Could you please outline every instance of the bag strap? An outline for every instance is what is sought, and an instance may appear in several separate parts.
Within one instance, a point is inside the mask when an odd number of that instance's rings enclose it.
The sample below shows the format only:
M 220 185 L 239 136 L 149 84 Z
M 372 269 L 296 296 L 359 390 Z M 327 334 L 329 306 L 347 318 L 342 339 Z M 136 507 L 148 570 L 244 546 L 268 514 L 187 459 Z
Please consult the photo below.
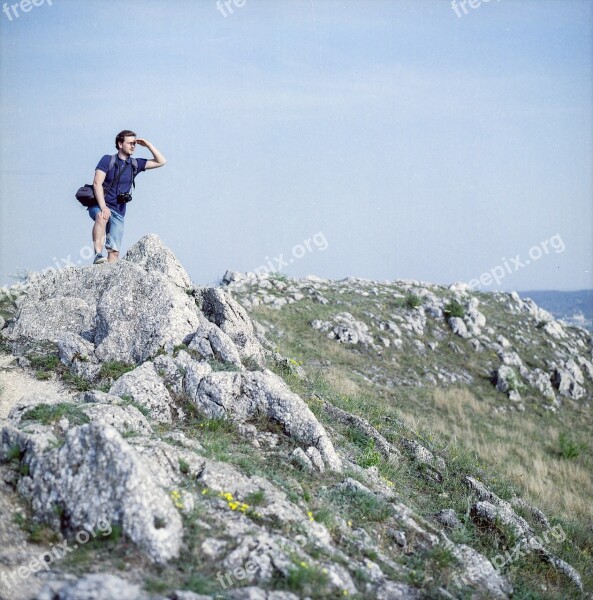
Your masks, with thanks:
M 138 163 L 136 158 L 132 158 L 131 160 L 132 166 L 132 186 L 135 190 L 135 178 L 138 172 Z
M 117 156 L 117 154 L 113 155 L 111 155 L 108 170 L 107 172 L 111 171 L 113 168 L 115 164 Z M 110 191 L 115 181 L 115 176 L 114 176 L 106 192 L 104 192 L 104 197 L 106 198 Z
M 105 198 L 108 195 L 114 183 L 119 183 L 121 176 L 127 167 L 125 165 L 119 172 L 115 173 L 113 178 L 106 192 L 104 192 Z M 137 174 L 138 170 L 138 164 L 136 159 L 132 157 L 131 161 L 132 171 L 132 185 L 135 190 L 135 178 Z M 119 154 L 111 155 L 108 171 L 111 171 L 116 163 L 116 160 Z

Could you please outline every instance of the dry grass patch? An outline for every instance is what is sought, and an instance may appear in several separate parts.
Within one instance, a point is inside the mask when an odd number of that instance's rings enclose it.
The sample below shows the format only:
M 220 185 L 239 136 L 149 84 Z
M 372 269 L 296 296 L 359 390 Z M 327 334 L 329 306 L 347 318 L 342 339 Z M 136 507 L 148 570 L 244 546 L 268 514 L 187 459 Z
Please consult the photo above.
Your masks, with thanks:
M 538 422 L 537 416 L 525 413 L 494 413 L 487 401 L 478 400 L 469 389 L 459 388 L 435 389 L 426 413 L 422 415 L 407 416 L 406 422 L 416 422 L 421 429 L 428 430 L 447 441 L 452 441 L 477 454 L 481 462 L 495 467 L 500 474 L 507 477 L 520 487 L 528 500 L 545 510 L 568 515 L 572 518 L 589 520 L 593 518 L 593 479 L 591 475 L 590 461 L 584 453 L 575 460 L 562 459 L 554 453 L 560 433 L 567 426 L 560 423 L 551 425 Z

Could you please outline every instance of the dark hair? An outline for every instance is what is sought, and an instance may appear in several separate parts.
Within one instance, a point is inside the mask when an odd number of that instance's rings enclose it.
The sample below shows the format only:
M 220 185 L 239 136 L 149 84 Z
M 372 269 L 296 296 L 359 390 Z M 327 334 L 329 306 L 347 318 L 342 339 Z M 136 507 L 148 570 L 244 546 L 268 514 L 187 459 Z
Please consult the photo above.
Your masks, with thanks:
M 132 136 L 136 137 L 136 133 L 130 130 L 124 130 L 117 134 L 117 135 L 115 139 L 115 146 L 119 151 L 119 143 L 123 143 L 124 140 L 126 136 Z

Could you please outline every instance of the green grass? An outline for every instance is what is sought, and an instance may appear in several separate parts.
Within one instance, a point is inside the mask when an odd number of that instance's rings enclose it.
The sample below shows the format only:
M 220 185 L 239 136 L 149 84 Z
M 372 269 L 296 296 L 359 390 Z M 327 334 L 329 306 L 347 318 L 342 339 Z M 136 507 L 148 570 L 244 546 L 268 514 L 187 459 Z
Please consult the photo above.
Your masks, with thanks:
M 112 379 L 116 380 L 124 374 L 134 369 L 135 365 L 123 362 L 117 361 L 109 361 L 102 364 L 100 372 L 100 377 L 107 379 Z
M 445 306 L 443 312 L 448 317 L 454 317 L 463 318 L 465 315 L 465 309 L 463 305 L 458 301 L 452 298 Z
M 560 432 L 558 440 L 559 449 L 559 453 L 562 458 L 570 460 L 575 459 L 579 456 L 581 447 L 581 445 L 574 442 L 569 435 L 565 432 Z
M 13 519 L 20 529 L 28 534 L 28 540 L 33 543 L 46 545 L 52 543 L 57 543 L 60 539 L 60 535 L 58 534 L 46 524 L 37 522 L 32 519 L 31 518 L 20 513 L 16 513 Z
M 377 466 L 382 476 L 393 483 L 393 492 L 412 508 L 426 517 L 443 508 L 453 508 L 463 525 L 449 534 L 458 543 L 467 543 L 492 558 L 508 543 L 501 536 L 487 535 L 476 527 L 467 516 L 468 505 L 475 501 L 464 481 L 465 474 L 472 474 L 505 500 L 517 494 L 540 508 L 554 521 L 563 523 L 571 531 L 572 543 L 558 548 L 558 555 L 576 568 L 584 578 L 586 588 L 593 590 L 589 564 L 593 536 L 589 529 L 592 514 L 590 477 L 593 467 L 588 431 L 593 429 L 593 416 L 581 404 L 564 399 L 564 408 L 557 414 L 542 410 L 542 399 L 538 392 L 517 379 L 526 411 L 518 417 L 516 412 L 493 412 L 508 400 L 494 389 L 489 375 L 501 361 L 492 349 L 476 352 L 468 341 L 452 335 L 441 322 L 428 317 L 423 342 L 436 338 L 439 345 L 433 355 L 420 356 L 406 339 L 413 336 L 405 333 L 403 350 L 383 349 L 380 355 L 360 347 L 348 347 L 327 339 L 309 326 L 313 319 L 328 320 L 345 305 L 355 317 L 369 323 L 368 310 L 379 320 L 391 320 L 393 314 L 404 314 L 406 291 L 396 303 L 388 295 L 368 298 L 352 293 L 339 294 L 330 289 L 321 291 L 331 302 L 324 307 L 306 298 L 277 312 L 262 305 L 249 310 L 259 322 L 276 324 L 267 337 L 278 346 L 279 353 L 302 362 L 309 380 L 304 382 L 282 370 L 277 371 L 331 432 L 334 442 L 360 466 Z M 406 462 L 391 464 L 375 454 L 371 442 L 353 428 L 338 425 L 326 416 L 320 398 L 370 421 L 386 438 L 395 443 L 402 435 L 416 440 L 445 459 L 448 466 L 441 484 L 430 480 L 419 466 Z M 547 361 L 554 360 L 553 348 L 547 343 L 547 336 L 522 315 L 514 315 L 500 305 L 506 298 L 477 292 L 488 326 L 509 339 L 529 367 L 547 370 Z M 421 376 L 425 368 L 435 362 L 444 370 L 465 371 L 474 379 L 471 385 L 415 387 L 400 385 L 392 389 L 372 383 L 359 375 L 379 371 L 397 376 L 411 372 Z M 514 586 L 526 597 L 561 597 L 566 585 L 545 565 L 527 563 L 509 574 Z M 309 493 L 316 519 L 334 528 L 333 507 L 318 497 L 313 487 Z M 453 304 L 450 291 L 435 292 L 445 300 L 449 315 L 464 316 L 463 306 Z M 461 353 L 448 345 L 452 341 Z M 524 337 L 532 340 L 526 347 Z M 541 581 L 549 588 L 543 592 Z M 382 527 L 379 520 L 372 527 Z
M 71 425 L 81 425 L 89 422 L 89 418 L 77 405 L 68 403 L 60 403 L 56 404 L 40 404 L 32 408 L 25 411 L 22 416 L 22 421 L 36 421 L 46 425 L 50 425 L 55 423 L 63 418 L 67 418 Z

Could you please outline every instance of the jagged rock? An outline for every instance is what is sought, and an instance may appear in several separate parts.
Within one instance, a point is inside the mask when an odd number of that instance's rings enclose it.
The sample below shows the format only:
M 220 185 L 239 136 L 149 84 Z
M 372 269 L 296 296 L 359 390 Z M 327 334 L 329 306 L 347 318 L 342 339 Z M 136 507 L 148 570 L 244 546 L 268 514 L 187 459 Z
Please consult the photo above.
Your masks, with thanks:
M 197 382 L 199 375 L 194 375 L 190 383 L 184 384 L 186 391 L 199 410 L 211 418 L 230 418 L 241 422 L 262 413 L 269 419 L 282 425 L 287 435 L 299 442 L 317 448 L 327 466 L 332 470 L 341 471 L 341 463 L 325 430 L 303 400 L 289 389 L 282 379 L 267 369 L 262 372 L 215 372 L 205 375 Z
M 551 563 L 554 567 L 565 575 L 573 583 L 582 591 L 583 587 L 582 580 L 580 574 L 570 565 L 557 557 L 551 555 L 547 553 L 544 553 L 544 559 Z
M 97 329 L 95 338 L 96 356 L 103 361 L 120 361 L 138 364 L 155 355 L 164 347 L 171 347 L 185 341 L 195 330 L 199 324 L 198 315 L 195 304 L 189 296 L 163 274 L 156 271 L 146 272 L 142 267 L 121 260 L 114 268 L 114 276 L 109 287 L 102 295 L 97 307 Z
M 405 532 L 391 528 L 388 528 L 387 532 L 390 538 L 391 538 L 395 541 L 397 545 L 403 548 L 406 547 L 407 543 L 406 536 Z
M 540 369 L 535 369 L 528 373 L 528 380 L 532 387 L 533 387 L 537 390 L 548 400 L 555 401 L 556 397 L 552 383 L 549 375 Z
M 494 376 L 495 382 L 495 386 L 497 390 L 508 395 L 512 392 L 517 392 L 519 385 L 519 379 L 515 371 L 512 367 L 505 365 L 501 365 L 496 371 Z
M 77 334 L 90 339 L 94 339 L 96 310 L 83 299 L 76 297 L 43 297 L 35 298 L 34 290 L 31 296 L 27 295 L 21 304 L 15 318 L 6 329 L 3 335 L 9 340 L 30 339 L 40 341 L 50 341 L 56 343 L 66 334 Z M 44 282 L 46 278 L 40 278 L 40 284 Z
M 48 450 L 48 439 L 7 426 L 3 429 L 1 459 L 10 448 L 18 445 L 23 456 L 22 460 L 28 467 L 28 474 L 18 481 L 18 492 L 30 500 L 34 515 L 59 530 L 63 525 L 70 534 L 101 521 L 121 526 L 122 532 L 141 548 L 150 558 L 158 562 L 164 562 L 178 555 L 181 542 L 182 530 L 181 520 L 168 495 L 157 486 L 148 467 L 114 428 L 100 423 L 92 423 L 68 430 L 63 446 Z
M 401 438 L 400 443 L 411 455 L 415 461 L 428 467 L 432 470 L 436 471 L 437 479 L 441 478 L 441 474 L 446 468 L 445 462 L 441 457 L 437 457 L 425 447 L 414 441 L 405 438 Z
M 139 586 L 131 583 L 119 577 L 106 573 L 95 573 L 86 575 L 74 582 L 58 582 L 46 585 L 34 599 L 35 600 L 147 600 L 147 596 L 141 593 Z
M 153 271 L 162 273 L 170 281 L 184 290 L 191 286 L 191 281 L 189 276 L 186 271 L 171 251 L 160 239 L 156 234 L 147 234 L 129 249 L 123 259 L 123 261 L 128 261 L 141 267 L 148 272 Z
M 314 468 L 313 464 L 305 452 L 300 448 L 295 448 L 290 456 L 291 462 L 307 472 L 312 472 Z
M 89 361 L 90 360 L 96 361 L 94 354 L 95 349 L 93 344 L 79 335 L 71 333 L 66 333 L 59 338 L 57 342 L 59 358 L 66 366 L 70 367 L 75 360 Z
M 582 356 L 577 356 L 577 360 L 580 366 L 583 368 L 589 379 L 589 380 L 593 381 L 593 363 L 589 360 Z
M 308 516 L 304 514 L 302 510 L 288 500 L 285 493 L 274 486 L 264 478 L 256 476 L 248 477 L 242 474 L 230 465 L 203 459 L 203 465 L 197 474 L 196 479 L 197 483 L 212 491 L 220 493 L 230 493 L 235 500 L 242 501 L 250 494 L 256 492 L 264 492 L 266 501 L 264 505 L 256 507 L 263 520 L 269 520 L 274 523 L 281 523 L 298 526 L 311 542 L 327 548 L 331 545 L 331 537 L 326 527 L 315 521 L 311 521 Z M 250 525 L 240 530 L 242 534 L 253 530 L 253 522 L 248 520 Z M 220 517 L 228 520 L 228 510 Z M 238 518 L 248 518 L 235 513 Z
M 335 315 L 331 321 L 326 321 L 314 320 L 311 324 L 313 328 L 323 332 L 328 332 L 328 337 L 339 341 L 346 344 L 359 344 L 368 345 L 373 343 L 372 335 L 369 334 L 369 329 L 365 322 L 357 320 L 349 312 L 343 312 Z
M 223 283 L 227 284 L 231 283 L 238 282 L 244 279 L 246 277 L 242 273 L 230 270 L 227 270 L 223 276 L 222 281 Z
M 376 600 L 419 600 L 423 598 L 423 594 L 418 590 L 404 583 L 393 582 L 391 581 L 386 581 L 376 590 Z
M 460 587 L 467 586 L 479 590 L 483 593 L 486 593 L 488 598 L 505 599 L 513 592 L 513 588 L 506 578 L 500 575 L 494 568 L 491 562 L 485 557 L 470 547 L 464 544 L 452 546 L 451 551 L 461 565 L 461 570 L 455 573 L 453 577 L 453 583 Z
M 68 333 L 76 334 L 95 344 L 95 355 L 102 361 L 140 362 L 155 354 L 164 346 L 182 343 L 187 336 L 193 333 L 198 325 L 198 310 L 193 301 L 178 285 L 182 278 L 177 270 L 167 267 L 159 270 L 163 264 L 175 260 L 169 250 L 163 255 L 161 242 L 157 243 L 154 236 L 146 236 L 130 249 L 125 259 L 114 265 L 104 265 L 99 269 L 91 267 L 75 267 L 48 272 L 35 280 L 27 289 L 16 315 L 5 334 L 11 342 L 49 340 L 56 343 Z M 141 260 L 141 266 L 130 261 L 135 256 Z M 151 256 L 148 251 L 158 251 L 158 256 Z
M 473 335 L 480 336 L 481 331 L 486 325 L 486 318 L 478 309 L 479 303 L 479 299 L 475 297 L 472 297 L 467 304 L 464 318 L 469 332 Z
M 94 404 L 83 405 L 79 408 L 87 415 L 91 421 L 106 424 L 113 427 L 122 434 L 128 434 L 132 432 L 141 435 L 151 435 L 152 429 L 147 420 L 137 408 L 133 406 L 120 406 L 112 404 Z
M 321 455 L 318 449 L 312 446 L 311 446 L 307 448 L 306 453 L 307 457 L 309 458 L 311 462 L 318 471 L 323 473 L 325 470 L 325 466 Z
M 332 418 L 336 419 L 340 422 L 354 427 L 364 435 L 372 439 L 377 450 L 387 459 L 392 453 L 398 455 L 399 451 L 391 444 L 366 420 L 361 417 L 349 413 L 335 406 L 328 402 L 324 402 L 324 408 Z
M 168 390 L 174 394 L 180 394 L 183 389 L 183 374 L 173 358 L 168 355 L 160 355 L 153 359 L 152 361 L 157 374 L 161 377 Z M 188 354 L 184 352 L 190 361 L 191 359 Z
M 544 327 L 544 331 L 550 336 L 555 339 L 563 339 L 567 337 L 567 335 L 564 329 L 561 324 L 557 321 L 549 321 Z
M 175 488 L 181 485 L 186 478 L 195 478 L 204 468 L 207 461 L 204 457 L 197 455 L 194 448 L 181 447 L 155 438 L 148 439 L 139 437 L 132 437 L 127 440 L 139 458 L 143 458 L 146 465 L 150 465 L 151 473 L 154 480 L 159 486 L 165 489 Z M 194 504 L 193 496 L 189 495 L 190 503 L 192 509 Z M 187 504 L 182 502 L 184 510 L 188 508 Z
M 214 358 L 220 361 L 235 364 L 242 368 L 241 357 L 237 348 L 231 338 L 216 325 L 208 320 L 204 317 L 200 315 L 200 324 L 193 337 L 188 347 L 197 352 L 205 359 Z
M 481 501 L 474 504 L 470 510 L 470 516 L 477 523 L 498 529 L 513 539 L 521 538 L 532 530 L 526 521 L 514 513 L 511 507 L 507 503 L 495 505 L 487 501 Z
M 264 351 L 255 334 L 253 325 L 244 308 L 220 288 L 203 288 L 196 291 L 197 302 L 205 317 L 220 328 L 234 343 L 242 359 L 250 358 L 262 366 L 264 362 Z
M 528 503 L 523 499 L 515 496 L 510 501 L 510 503 L 513 508 L 517 507 L 522 509 L 528 511 L 537 522 L 541 525 L 547 529 L 550 529 L 550 524 L 547 518 L 543 512 L 538 508 L 533 506 Z
M 468 331 L 465 322 L 459 317 L 448 317 L 448 323 L 453 333 L 463 338 L 468 338 L 472 335 Z
M 574 399 L 581 399 L 585 394 L 585 390 L 581 385 L 584 381 L 582 373 L 579 367 L 573 360 L 569 360 L 559 367 L 555 368 L 552 374 L 552 385 L 557 389 L 559 394 Z
M 152 362 L 148 361 L 124 374 L 111 386 L 109 393 L 120 397 L 128 396 L 136 402 L 149 410 L 151 418 L 161 422 L 171 422 L 173 416 L 177 411 L 173 404 L 173 400 L 163 382 L 158 375 Z
M 435 514 L 434 518 L 441 524 L 448 528 L 453 529 L 461 525 L 461 523 L 453 509 L 444 509 Z

